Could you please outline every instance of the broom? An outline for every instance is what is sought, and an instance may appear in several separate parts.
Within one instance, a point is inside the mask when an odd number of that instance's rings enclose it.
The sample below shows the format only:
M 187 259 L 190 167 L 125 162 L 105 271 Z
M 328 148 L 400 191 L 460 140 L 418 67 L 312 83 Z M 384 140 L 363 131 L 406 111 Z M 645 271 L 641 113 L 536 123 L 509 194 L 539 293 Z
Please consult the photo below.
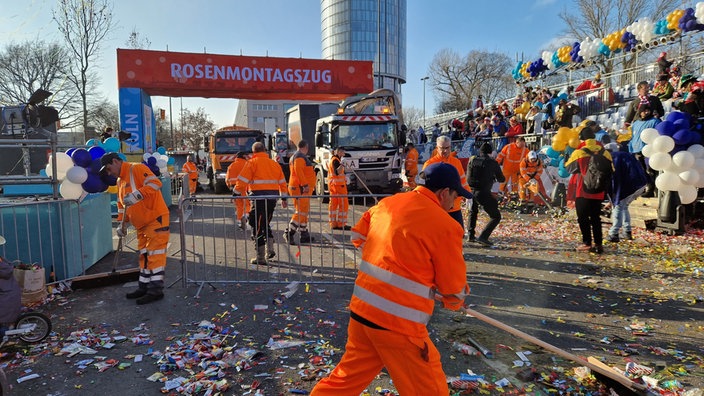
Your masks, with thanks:
M 123 236 L 118 235 L 118 246 L 113 258 L 112 271 L 79 276 L 71 279 L 71 287 L 73 290 L 80 289 L 87 289 L 101 287 L 134 281 L 139 278 L 139 268 L 133 268 L 117 270 L 117 265 L 118 259 L 123 248 Z M 124 216 L 120 223 L 120 229 L 125 225 Z

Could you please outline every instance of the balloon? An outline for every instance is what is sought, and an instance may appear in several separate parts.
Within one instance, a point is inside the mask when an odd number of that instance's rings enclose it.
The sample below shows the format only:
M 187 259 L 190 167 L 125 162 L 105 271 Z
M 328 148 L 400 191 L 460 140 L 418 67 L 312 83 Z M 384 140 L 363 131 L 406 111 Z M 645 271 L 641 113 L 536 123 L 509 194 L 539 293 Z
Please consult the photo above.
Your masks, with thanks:
M 677 153 L 672 156 L 672 162 L 679 167 L 685 169 L 690 169 L 694 165 L 695 159 L 694 155 L 687 151 L 682 151 Z
M 106 152 L 102 147 L 98 146 L 95 146 L 88 149 L 89 154 L 90 152 L 91 157 L 93 160 L 101 158 Z
M 162 159 L 160 159 L 156 161 L 156 166 L 160 168 L 166 168 L 167 162 L 164 160 Z
M 546 150 L 546 155 L 551 158 L 559 158 L 561 152 L 554 150 L 552 146 L 548 146 L 548 147 Z
M 77 149 L 75 148 L 68 148 L 70 149 L 66 150 L 66 154 L 70 156 L 72 155 L 72 153 Z
M 62 197 L 65 199 L 77 200 L 82 196 L 84 192 L 82 186 L 78 184 L 73 183 L 67 180 L 64 180 L 59 187 L 59 191 Z
M 554 139 L 552 143 L 552 148 L 556 151 L 560 151 L 558 152 L 564 151 L 567 145 L 567 142 L 560 140 L 556 140 Z
M 665 152 L 655 152 L 649 159 L 648 165 L 653 169 L 658 171 L 665 170 L 671 163 L 671 158 L 669 154 Z
M 685 116 L 686 117 L 684 117 L 673 122 L 676 128 L 674 129 L 678 130 L 683 129 L 687 129 L 687 131 L 690 127 L 690 122 L 689 118 Z
M 579 145 L 581 141 L 580 142 L 579 138 L 573 138 L 569 140 L 568 145 L 573 148 L 577 148 Z
M 110 137 L 103 142 L 103 147 L 106 152 L 115 152 L 119 151 L 120 147 L 120 143 L 119 139 L 114 137 Z
M 643 142 L 647 144 L 652 144 L 653 142 L 660 134 L 659 130 L 654 128 L 646 128 L 641 132 L 640 137 Z M 665 123 L 664 121 L 657 125 L 661 125 Z
M 162 146 L 160 146 L 157 148 L 157 152 L 160 154 L 166 154 L 166 149 Z
M 659 190 L 666 191 L 678 191 L 682 184 L 678 174 L 670 172 L 663 172 L 657 176 L 655 182 L 656 186 Z
M 167 161 L 167 164 L 170 165 L 174 165 L 175 163 L 175 158 L 173 157 L 169 157 Z
M 687 114 L 680 111 L 671 111 L 666 117 L 666 121 L 672 122 L 673 123 L 679 120 L 687 118 Z
M 667 153 L 673 150 L 675 146 L 675 142 L 672 137 L 666 136 L 658 136 L 653 142 L 653 149 L 657 152 L 663 153 Z
M 89 147 L 98 146 L 100 142 L 95 139 L 88 139 L 90 140 L 86 141 L 85 146 Z
M 686 150 L 689 152 L 696 158 L 704 158 L 704 147 L 700 144 L 695 144 L 691 146 Z
M 88 173 L 85 168 L 76 165 L 70 168 L 66 173 L 66 179 L 75 184 L 80 184 L 86 181 L 88 177 Z
M 700 175 L 698 171 L 693 169 L 690 169 L 680 173 L 679 172 L 679 176 L 683 183 L 689 185 L 696 185 L 699 181 L 699 179 Z
M 690 185 L 683 185 L 677 190 L 680 198 L 680 202 L 683 204 L 689 204 L 695 201 L 697 197 L 697 187 Z
M 143 159 L 145 162 L 149 160 L 148 159 L 152 157 L 152 154 L 150 153 L 144 153 L 143 155 Z
M 698 170 L 700 173 L 704 172 L 704 159 L 702 158 L 697 158 L 695 161 L 693 168 L 694 169 Z
M 676 145 L 680 146 L 688 144 L 690 137 L 690 133 L 688 129 L 680 129 L 673 134 L 672 137 Z
M 101 177 L 102 182 L 108 186 L 116 186 L 117 184 L 117 178 L 113 176 L 107 174 L 99 175 L 100 179 Z
M 663 121 L 655 126 L 655 128 L 659 133 L 661 135 L 665 135 L 672 136 L 676 130 L 674 125 L 673 122 L 667 121 Z M 653 128 L 649 128 L 647 129 L 651 129 Z
M 97 174 L 89 173 L 88 175 L 88 179 L 83 183 L 81 185 L 86 192 L 91 193 L 96 193 L 105 191 L 107 188 L 107 186 L 101 179 Z
M 59 181 L 64 179 L 68 170 L 74 165 L 72 159 L 66 154 L 62 152 L 56 152 L 56 160 L 57 166 L 56 168 L 57 178 Z M 53 177 L 52 162 L 52 157 L 50 154 L 48 163 L 45 169 L 49 177 Z
M 127 161 L 126 155 L 122 153 L 118 153 L 118 157 L 123 161 Z
M 652 144 L 648 144 L 644 146 L 641 152 L 643 156 L 647 157 L 647 158 L 651 157 L 651 155 L 655 153 Z
M 156 158 L 152 156 L 147 159 L 147 163 L 150 167 L 151 168 L 152 166 L 156 165 L 157 161 L 157 159 Z
M 89 166 L 91 161 L 92 161 L 92 157 L 88 150 L 81 148 L 76 148 L 73 153 L 71 157 L 74 164 L 85 168 Z

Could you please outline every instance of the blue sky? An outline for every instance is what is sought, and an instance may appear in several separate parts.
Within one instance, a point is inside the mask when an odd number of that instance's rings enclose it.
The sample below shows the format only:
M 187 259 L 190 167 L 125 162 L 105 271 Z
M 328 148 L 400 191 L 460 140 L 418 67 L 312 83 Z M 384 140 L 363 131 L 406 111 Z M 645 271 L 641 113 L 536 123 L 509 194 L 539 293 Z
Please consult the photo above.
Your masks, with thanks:
M 256 56 L 321 58 L 320 0 L 115 0 L 114 17 L 117 27 L 104 46 L 103 54 L 98 63 L 102 91 L 109 100 L 117 103 L 115 48 L 126 47 L 125 43 L 133 28 L 151 41 L 150 49 Z M 522 52 L 527 60 L 537 59 L 543 49 L 562 35 L 564 27 L 557 15 L 570 2 L 554 0 L 492 0 L 408 0 L 407 61 L 407 82 L 403 87 L 403 105 L 423 109 L 423 86 L 420 79 L 425 76 L 432 59 L 439 50 L 449 48 L 463 55 L 474 49 L 504 52 L 513 58 Z M 0 0 L 0 46 L 39 38 L 48 41 L 61 40 L 51 13 L 57 0 Z M 219 127 L 233 122 L 237 99 L 215 99 L 183 98 L 183 106 L 192 110 L 202 106 Z M 426 88 L 426 111 L 429 116 L 434 113 L 435 101 L 430 84 Z M 168 108 L 168 98 L 153 97 L 154 107 Z M 175 120 L 181 105 L 181 98 L 172 100 Z

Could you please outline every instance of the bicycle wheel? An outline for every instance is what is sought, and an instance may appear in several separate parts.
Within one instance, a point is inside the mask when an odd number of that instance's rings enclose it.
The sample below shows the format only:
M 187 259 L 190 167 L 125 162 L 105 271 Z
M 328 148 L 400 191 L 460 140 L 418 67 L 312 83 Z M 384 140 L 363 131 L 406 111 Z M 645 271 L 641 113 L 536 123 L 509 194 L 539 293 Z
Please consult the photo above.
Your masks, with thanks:
M 20 315 L 16 322 L 15 328 L 18 329 L 32 324 L 36 325 L 33 331 L 19 335 L 19 338 L 23 341 L 29 343 L 35 343 L 44 340 L 50 333 L 52 328 L 50 319 L 41 313 L 35 312 L 28 312 Z

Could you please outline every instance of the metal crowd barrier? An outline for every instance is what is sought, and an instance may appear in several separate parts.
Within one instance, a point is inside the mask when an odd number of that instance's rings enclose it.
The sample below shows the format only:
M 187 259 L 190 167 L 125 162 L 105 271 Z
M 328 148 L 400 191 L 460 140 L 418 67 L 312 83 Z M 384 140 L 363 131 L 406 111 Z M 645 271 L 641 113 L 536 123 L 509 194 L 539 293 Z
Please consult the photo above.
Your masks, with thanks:
M 362 195 L 311 197 L 308 230 L 314 239 L 312 243 L 299 244 L 300 232 L 295 235 L 295 244 L 290 245 L 284 240 L 283 235 L 294 212 L 293 197 L 288 197 L 288 209 L 281 208 L 281 199 L 277 196 L 267 197 L 276 200 L 276 206 L 270 223 L 273 234 L 275 256 L 265 265 L 251 264 L 249 260 L 257 256 L 252 229 L 248 224 L 244 230 L 239 228 L 240 221 L 236 218 L 235 201 L 251 200 L 251 197 L 237 197 L 210 195 L 198 195 L 194 197 L 180 196 L 179 201 L 180 249 L 183 286 L 198 285 L 198 294 L 205 284 L 260 283 L 265 284 L 294 282 L 324 284 L 350 284 L 354 282 L 359 254 L 350 241 L 351 230 L 331 230 L 328 219 L 328 199 L 333 198 L 347 198 L 349 202 L 347 224 L 353 227 L 365 211 L 385 195 Z

